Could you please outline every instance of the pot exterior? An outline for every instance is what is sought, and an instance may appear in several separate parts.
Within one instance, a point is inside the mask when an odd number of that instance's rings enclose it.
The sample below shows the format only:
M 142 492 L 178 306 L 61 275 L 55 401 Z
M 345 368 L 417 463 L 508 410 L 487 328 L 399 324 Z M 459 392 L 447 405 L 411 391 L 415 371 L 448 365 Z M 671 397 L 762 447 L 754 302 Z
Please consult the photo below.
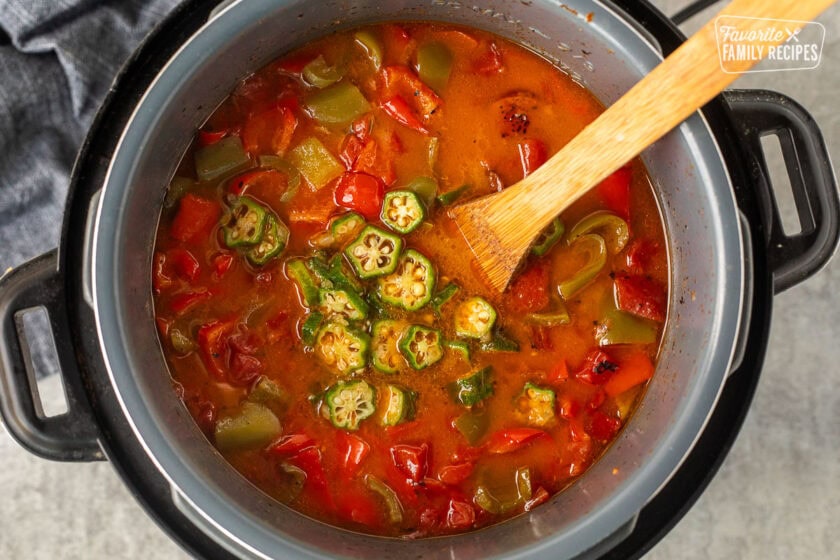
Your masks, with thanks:
M 245 557 L 302 556 L 404 557 L 410 555 L 459 557 L 531 556 L 572 557 L 589 552 L 629 522 L 667 480 L 690 449 L 714 405 L 730 365 L 743 300 L 743 249 L 738 218 L 726 169 L 706 123 L 697 114 L 642 155 L 653 179 L 668 236 L 671 271 L 669 313 L 658 369 L 641 406 L 617 442 L 579 481 L 537 511 L 471 534 L 417 541 L 400 541 L 353 534 L 312 521 L 265 497 L 236 472 L 208 444 L 170 387 L 170 380 L 154 327 L 149 270 L 159 208 L 170 177 L 196 128 L 242 77 L 285 52 L 335 28 L 391 19 L 421 19 L 447 21 L 483 28 L 522 43 L 556 62 L 608 105 L 661 60 L 656 47 L 608 6 L 591 2 L 568 2 L 562 8 L 547 0 L 527 3 L 487 2 L 480 9 L 454 2 L 321 2 L 248 0 L 234 3 L 221 12 L 175 54 L 142 99 L 115 152 L 100 200 L 93 236 L 92 296 L 102 351 L 111 380 L 126 417 L 151 458 L 170 483 L 180 507 L 226 549 Z M 344 14 L 338 24 L 330 14 Z

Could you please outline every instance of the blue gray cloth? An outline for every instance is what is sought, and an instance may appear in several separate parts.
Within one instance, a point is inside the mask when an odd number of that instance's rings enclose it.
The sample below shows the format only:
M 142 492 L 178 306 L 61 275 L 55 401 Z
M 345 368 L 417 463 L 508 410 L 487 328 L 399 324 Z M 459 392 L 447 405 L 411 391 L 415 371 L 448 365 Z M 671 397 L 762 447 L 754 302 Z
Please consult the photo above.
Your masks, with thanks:
M 58 245 L 70 171 L 79 147 L 96 112 L 120 67 L 152 27 L 176 5 L 178 0 L 0 0 L 0 274 Z M 48 327 L 44 317 L 26 318 L 36 335 L 30 338 L 36 372 L 41 376 L 55 371 L 45 334 Z

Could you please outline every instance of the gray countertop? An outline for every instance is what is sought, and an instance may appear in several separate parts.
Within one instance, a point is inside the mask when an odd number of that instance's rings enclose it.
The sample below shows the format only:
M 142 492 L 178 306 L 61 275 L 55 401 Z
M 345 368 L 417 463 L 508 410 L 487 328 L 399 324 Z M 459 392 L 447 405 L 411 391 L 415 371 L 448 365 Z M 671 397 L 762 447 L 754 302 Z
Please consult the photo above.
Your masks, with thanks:
M 836 318 L 840 302 L 840 260 L 836 260 L 808 281 L 776 297 L 767 358 L 755 400 L 738 439 L 715 479 L 693 508 L 646 557 L 651 559 L 698 558 L 787 559 L 840 557 L 836 535 L 840 509 L 840 324 Z M 58 464 L 38 459 L 19 448 L 0 427 L 0 558 L 16 559 L 183 558 L 187 557 L 141 510 L 109 464 Z M 840 73 L 836 72 L 840 53 L 840 8 L 835 7 L 819 20 L 826 25 L 826 40 L 821 67 L 811 71 L 750 74 L 736 83 L 738 88 L 772 88 L 790 95 L 812 113 L 822 129 L 835 162 L 840 161 Z M 45 399 L 49 405 L 61 393 L 55 376 L 45 382 Z M 688 3 L 684 0 L 660 0 L 653 2 L 669 15 Z M 688 23 L 685 29 L 690 32 L 712 14 L 706 13 Z M 772 160 L 771 167 L 780 174 L 781 162 Z M 790 202 L 782 199 L 786 213 L 792 213 Z

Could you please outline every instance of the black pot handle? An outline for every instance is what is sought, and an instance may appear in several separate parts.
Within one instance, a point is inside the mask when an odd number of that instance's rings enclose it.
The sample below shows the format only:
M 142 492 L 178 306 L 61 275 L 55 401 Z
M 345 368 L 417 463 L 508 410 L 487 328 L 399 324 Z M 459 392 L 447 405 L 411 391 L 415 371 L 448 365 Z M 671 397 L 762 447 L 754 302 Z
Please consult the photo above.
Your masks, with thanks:
M 88 461 L 105 459 L 98 442 L 99 432 L 86 398 L 70 338 L 64 298 L 63 278 L 58 269 L 57 251 L 53 250 L 30 261 L 0 277 L 0 386 L 0 413 L 10 433 L 21 445 L 34 454 L 48 459 L 64 461 Z M 22 313 L 37 308 L 45 309 L 49 317 L 64 386 L 68 411 L 62 414 L 48 417 L 42 411 L 29 349 L 23 329 Z
M 769 264 L 773 274 L 775 293 L 779 293 L 808 278 L 824 266 L 834 253 L 840 238 L 840 199 L 836 181 L 825 142 L 818 126 L 810 114 L 794 100 L 780 93 L 763 90 L 732 90 L 724 92 L 724 97 L 730 107 L 741 135 L 748 145 L 751 152 L 750 170 L 765 214 L 770 217 L 765 233 Z M 777 203 L 772 189 L 760 139 L 769 134 L 778 135 L 802 231 L 795 235 L 786 235 L 783 230 Z

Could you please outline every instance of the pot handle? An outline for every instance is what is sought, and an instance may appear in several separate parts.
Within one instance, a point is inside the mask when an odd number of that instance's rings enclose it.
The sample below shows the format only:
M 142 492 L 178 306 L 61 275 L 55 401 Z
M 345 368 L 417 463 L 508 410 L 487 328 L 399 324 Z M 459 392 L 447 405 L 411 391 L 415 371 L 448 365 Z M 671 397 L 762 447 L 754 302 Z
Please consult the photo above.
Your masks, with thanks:
M 82 461 L 103 460 L 104 456 L 98 442 L 99 432 L 88 404 L 78 371 L 70 337 L 64 299 L 63 278 L 58 269 L 57 250 L 53 250 L 11 270 L 0 278 L 0 380 L 0 413 L 10 434 L 27 450 L 46 459 L 65 461 Z M 45 309 L 49 318 L 67 400 L 67 413 L 47 417 L 43 413 L 38 395 L 33 364 L 23 328 L 22 313 L 39 308 Z
M 779 293 L 808 278 L 822 268 L 834 253 L 840 238 L 840 198 L 828 151 L 821 132 L 813 118 L 801 105 L 783 94 L 764 90 L 730 90 L 724 92 L 724 97 L 733 114 L 740 133 L 751 151 L 750 170 L 764 211 L 770 218 L 764 241 L 768 251 L 768 261 L 773 274 L 775 293 Z M 770 180 L 760 138 L 775 134 L 779 140 L 802 232 L 789 236 L 784 232 L 777 203 Z

